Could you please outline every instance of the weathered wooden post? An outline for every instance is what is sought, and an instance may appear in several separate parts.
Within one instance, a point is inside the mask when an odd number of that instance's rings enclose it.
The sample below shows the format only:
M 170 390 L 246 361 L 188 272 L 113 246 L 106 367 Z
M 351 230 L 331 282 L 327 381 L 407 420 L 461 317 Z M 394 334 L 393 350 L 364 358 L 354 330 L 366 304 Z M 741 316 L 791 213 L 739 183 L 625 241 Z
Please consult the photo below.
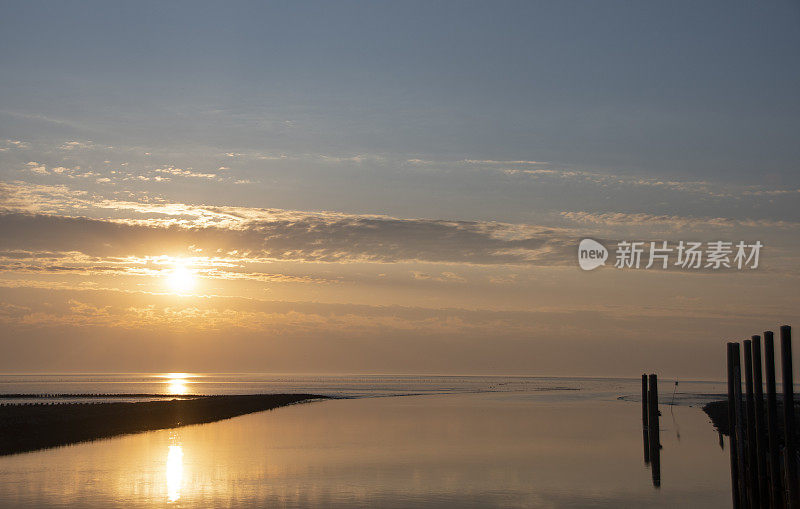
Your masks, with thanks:
M 782 508 L 784 504 L 783 480 L 781 474 L 778 427 L 777 405 L 774 354 L 774 340 L 772 331 L 764 331 L 765 363 L 767 418 L 769 457 L 769 466 L 772 507 L 778 509 Z
M 657 374 L 649 374 L 648 403 L 649 410 L 648 417 L 650 450 L 651 470 L 653 485 L 659 488 L 661 483 L 660 472 L 660 437 L 658 407 L 658 399 Z
M 735 429 L 734 425 L 736 420 L 735 412 L 734 369 L 734 354 L 733 343 L 728 342 L 727 345 L 727 366 L 728 412 L 729 434 L 729 444 L 731 467 L 731 480 L 733 508 L 738 509 L 741 507 L 739 492 L 739 475 L 737 453 L 737 445 Z
M 744 414 L 742 406 L 741 377 L 741 364 L 740 343 L 733 343 L 732 347 L 734 354 L 734 401 L 736 421 L 733 425 L 732 432 L 736 434 L 738 468 L 739 474 L 739 494 L 742 507 L 749 507 L 749 502 L 747 488 L 747 475 L 745 455 Z
M 648 421 L 648 380 L 646 374 L 642 374 L 642 414 L 643 436 L 644 458 L 645 464 L 649 464 L 650 460 L 650 454 L 649 450 L 650 446 L 649 442 Z
M 758 492 L 758 452 L 756 449 L 756 414 L 755 399 L 753 396 L 753 342 L 748 339 L 744 339 L 744 373 L 745 399 L 747 407 L 747 481 L 750 493 L 750 507 L 757 507 L 761 498 Z
M 764 400 L 762 370 L 761 337 L 757 335 L 753 335 L 751 339 L 752 343 L 753 382 L 754 388 L 755 416 L 755 446 L 756 450 L 760 501 L 761 507 L 769 507 L 770 491 L 768 481 L 766 455 L 767 442 L 764 409 Z
M 782 364 L 782 377 L 784 412 L 784 425 L 786 474 L 787 504 L 788 509 L 800 509 L 800 494 L 798 493 L 797 462 L 794 421 L 793 374 L 792 359 L 791 326 L 785 325 L 780 327 Z

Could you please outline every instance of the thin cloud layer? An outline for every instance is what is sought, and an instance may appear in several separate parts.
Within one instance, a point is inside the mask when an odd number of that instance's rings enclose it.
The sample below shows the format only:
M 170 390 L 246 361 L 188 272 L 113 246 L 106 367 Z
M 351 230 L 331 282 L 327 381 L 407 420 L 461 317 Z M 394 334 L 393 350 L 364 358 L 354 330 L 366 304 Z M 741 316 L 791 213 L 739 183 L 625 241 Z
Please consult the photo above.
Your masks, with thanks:
M 313 214 L 245 221 L 235 228 L 167 226 L 96 219 L 37 214 L 3 213 L 0 217 L 0 233 L 9 240 L 7 248 L 12 250 L 74 252 L 103 257 L 150 256 L 163 254 L 178 255 L 225 255 L 246 258 L 319 262 L 366 262 L 389 263 L 405 261 L 482 264 L 528 264 L 549 265 L 565 262 L 576 241 L 568 232 L 550 228 L 527 226 L 524 237 L 505 238 L 513 228 L 497 223 L 385 218 Z

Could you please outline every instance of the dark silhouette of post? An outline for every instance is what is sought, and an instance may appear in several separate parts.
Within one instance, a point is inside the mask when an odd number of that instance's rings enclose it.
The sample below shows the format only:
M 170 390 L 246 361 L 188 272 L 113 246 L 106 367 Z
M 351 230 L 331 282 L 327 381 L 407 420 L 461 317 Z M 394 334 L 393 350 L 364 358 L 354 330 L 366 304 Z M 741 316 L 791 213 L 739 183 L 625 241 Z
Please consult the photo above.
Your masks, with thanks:
M 649 407 L 648 419 L 650 451 L 652 482 L 655 487 L 660 487 L 661 480 L 660 475 L 660 437 L 658 407 L 658 398 L 657 375 L 649 374 L 648 401 L 648 409 Z
M 747 490 L 747 479 L 745 453 L 744 416 L 742 405 L 741 378 L 741 366 L 740 343 L 733 343 L 732 347 L 734 355 L 734 401 L 736 420 L 732 425 L 731 433 L 736 433 L 737 454 L 739 478 L 739 496 L 742 507 L 749 507 L 749 502 Z
M 767 464 L 766 458 L 767 452 L 767 441 L 764 408 L 764 400 L 762 370 L 761 337 L 757 335 L 751 337 L 752 345 L 753 380 L 754 390 L 755 414 L 756 441 L 755 444 L 757 455 L 757 462 L 759 486 L 760 503 L 762 507 L 769 507 L 770 491 L 768 483 Z
M 734 367 L 734 354 L 733 343 L 727 343 L 727 370 L 728 376 L 727 380 L 728 398 L 729 445 L 731 466 L 731 480 L 733 509 L 739 509 L 741 506 L 739 492 L 739 477 L 736 435 L 734 425 L 736 418 L 735 414 Z
M 793 374 L 792 359 L 791 326 L 785 325 L 780 328 L 781 343 L 783 395 L 785 448 L 786 477 L 787 505 L 788 509 L 800 509 L 800 498 L 797 475 L 797 460 L 794 421 Z
M 755 409 L 753 379 L 752 346 L 751 340 L 745 340 L 743 343 L 744 348 L 746 399 L 747 426 L 746 431 L 747 441 L 746 445 L 747 453 L 747 477 L 751 507 L 758 507 L 760 500 L 757 464 L 758 465 L 756 442 Z
M 648 422 L 648 379 L 646 374 L 642 374 L 642 416 L 643 436 L 644 458 L 645 464 L 649 464 L 650 460 Z
M 783 481 L 781 473 L 778 428 L 777 404 L 774 353 L 774 341 L 772 331 L 764 331 L 764 358 L 767 396 L 766 394 L 769 459 L 769 469 L 771 492 L 772 507 L 779 509 L 783 507 L 784 498 Z

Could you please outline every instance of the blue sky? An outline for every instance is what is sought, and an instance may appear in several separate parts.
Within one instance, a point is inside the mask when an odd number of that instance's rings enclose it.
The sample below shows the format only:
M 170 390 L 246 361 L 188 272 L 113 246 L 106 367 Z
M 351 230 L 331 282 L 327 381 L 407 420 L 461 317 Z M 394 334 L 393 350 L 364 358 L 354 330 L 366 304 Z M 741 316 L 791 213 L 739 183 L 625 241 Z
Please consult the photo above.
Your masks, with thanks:
M 453 158 L 549 161 L 579 169 L 680 177 L 697 177 L 760 183 L 766 175 L 773 183 L 797 185 L 799 87 L 800 11 L 795 3 L 697 2 L 516 2 L 482 3 L 469 2 L 171 3 L 6 3 L 1 24 L 3 129 L 9 136 L 59 134 L 72 127 L 73 133 L 135 144 L 175 144 L 276 151 L 407 154 Z M 71 122 L 60 127 L 12 116 L 9 112 Z

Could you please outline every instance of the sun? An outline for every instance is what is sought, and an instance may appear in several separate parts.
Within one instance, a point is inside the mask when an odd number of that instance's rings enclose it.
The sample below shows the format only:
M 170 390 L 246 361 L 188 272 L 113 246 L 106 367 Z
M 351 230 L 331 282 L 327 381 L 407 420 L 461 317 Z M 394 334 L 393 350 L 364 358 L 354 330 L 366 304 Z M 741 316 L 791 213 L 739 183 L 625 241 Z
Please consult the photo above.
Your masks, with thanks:
M 167 284 L 175 293 L 187 293 L 194 289 L 196 283 L 194 273 L 184 265 L 176 265 L 167 278 Z

